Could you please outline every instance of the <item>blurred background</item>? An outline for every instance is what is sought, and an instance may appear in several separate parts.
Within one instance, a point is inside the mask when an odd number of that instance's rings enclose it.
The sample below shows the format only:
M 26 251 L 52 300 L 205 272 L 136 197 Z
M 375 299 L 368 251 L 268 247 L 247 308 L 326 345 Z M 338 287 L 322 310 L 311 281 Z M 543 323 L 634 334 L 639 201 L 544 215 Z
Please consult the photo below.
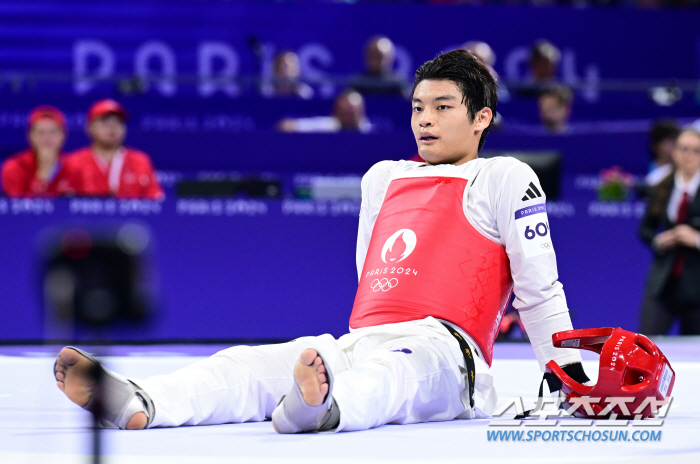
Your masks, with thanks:
M 697 0 L 525 1 L 220 1 L 21 1 L 5 0 L 0 5 L 0 162 L 4 162 L 0 209 L 0 343 L 111 339 L 124 342 L 273 342 L 319 333 L 346 334 L 357 283 L 355 251 L 362 174 L 380 160 L 418 159 L 409 124 L 411 79 L 418 65 L 444 51 L 467 47 L 491 68 L 500 86 L 497 123 L 486 140 L 483 156 L 516 155 L 533 166 L 542 179 L 560 274 L 575 328 L 616 326 L 639 331 L 640 308 L 652 254 L 637 234 L 649 188 L 671 172 L 669 157 L 679 128 L 695 124 L 700 115 L 700 13 Z M 153 312 L 148 324 L 137 328 L 117 326 L 101 332 L 81 331 L 70 324 L 72 305 L 84 293 L 93 306 Z M 85 154 L 83 147 L 111 152 L 106 164 L 90 168 L 104 173 L 104 189 L 71 183 L 85 163 L 72 162 Z M 41 121 L 55 123 L 54 159 L 40 148 L 42 133 Z M 85 264 L 84 257 L 119 256 L 120 264 L 107 269 Z M 515 319 L 503 326 L 504 337 L 521 338 Z M 125 147 L 136 149 L 140 167 L 133 167 Z M 113 124 L 113 135 L 98 133 L 98 124 Z M 128 189 L 119 183 L 148 185 L 149 189 Z M 16 181 L 20 171 L 30 180 Z

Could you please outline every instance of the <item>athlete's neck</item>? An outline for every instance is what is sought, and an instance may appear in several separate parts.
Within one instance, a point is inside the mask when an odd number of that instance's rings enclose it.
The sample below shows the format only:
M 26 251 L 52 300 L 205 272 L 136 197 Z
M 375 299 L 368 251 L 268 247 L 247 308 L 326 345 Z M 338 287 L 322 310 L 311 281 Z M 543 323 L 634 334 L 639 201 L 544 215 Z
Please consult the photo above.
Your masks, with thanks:
M 478 152 L 469 155 L 454 163 L 451 163 L 457 166 L 458 166 L 466 163 L 474 159 L 478 158 Z
M 440 162 L 432 162 L 426 161 L 426 164 L 431 165 L 448 165 L 450 164 L 455 166 L 459 166 L 467 163 L 468 162 L 478 158 L 478 153 L 474 154 L 465 156 L 454 161 L 450 161 L 450 159 L 445 160 Z

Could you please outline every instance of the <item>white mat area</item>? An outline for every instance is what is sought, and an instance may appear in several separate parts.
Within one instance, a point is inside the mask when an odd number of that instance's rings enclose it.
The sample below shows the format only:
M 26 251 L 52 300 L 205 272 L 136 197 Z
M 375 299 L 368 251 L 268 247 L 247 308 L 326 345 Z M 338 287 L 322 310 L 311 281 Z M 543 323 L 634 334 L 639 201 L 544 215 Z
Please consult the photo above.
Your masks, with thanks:
M 105 430 L 104 435 L 104 463 L 167 463 L 171 464 L 188 463 L 399 463 L 429 462 L 440 463 L 609 463 L 631 462 L 638 463 L 700 463 L 700 402 L 697 393 L 700 382 L 700 362 L 689 360 L 687 355 L 680 361 L 671 361 L 677 374 L 672 406 L 663 426 L 643 429 L 662 432 L 660 441 L 648 442 L 554 441 L 518 442 L 488 441 L 489 420 L 482 420 L 381 427 L 370 431 L 334 434 L 330 433 L 283 436 L 274 433 L 270 422 L 134 431 Z M 0 463 L 47 463 L 90 463 L 90 415 L 69 402 L 55 386 L 52 375 L 53 358 L 44 353 L 25 352 L 22 356 L 0 356 Z M 536 362 L 529 359 L 497 359 L 493 366 L 501 403 L 511 396 L 533 397 L 541 377 Z M 109 367 L 125 375 L 139 377 L 170 372 L 200 358 L 143 352 L 138 356 L 125 356 L 106 359 Z M 640 428 L 631 426 L 622 427 L 593 427 L 586 430 L 629 430 L 630 435 Z M 596 361 L 585 361 L 585 367 L 590 376 L 597 368 Z M 516 358 L 528 357 L 529 346 L 514 349 L 522 355 Z M 528 431 L 535 428 L 522 426 L 518 430 Z

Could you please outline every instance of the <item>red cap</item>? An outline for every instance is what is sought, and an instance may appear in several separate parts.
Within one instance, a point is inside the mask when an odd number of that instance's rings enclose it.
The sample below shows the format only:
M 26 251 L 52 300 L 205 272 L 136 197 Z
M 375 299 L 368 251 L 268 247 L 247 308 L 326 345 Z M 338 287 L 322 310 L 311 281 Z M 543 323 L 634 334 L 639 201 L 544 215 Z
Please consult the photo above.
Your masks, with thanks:
M 124 120 L 128 119 L 128 114 L 122 105 L 111 99 L 106 99 L 95 102 L 89 109 L 87 115 L 88 122 L 91 122 L 96 119 L 111 114 L 115 114 L 120 116 Z
M 60 125 L 65 132 L 66 128 L 66 120 L 64 114 L 57 108 L 52 106 L 46 105 L 42 105 L 32 110 L 28 118 L 28 125 L 30 129 L 37 121 L 43 118 L 47 118 L 52 120 Z

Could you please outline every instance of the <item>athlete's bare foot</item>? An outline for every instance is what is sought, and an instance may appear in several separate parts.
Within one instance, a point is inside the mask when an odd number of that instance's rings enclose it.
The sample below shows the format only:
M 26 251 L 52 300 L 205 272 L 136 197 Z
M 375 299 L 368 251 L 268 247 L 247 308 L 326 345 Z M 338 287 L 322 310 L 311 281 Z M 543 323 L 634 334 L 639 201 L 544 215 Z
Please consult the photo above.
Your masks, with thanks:
M 92 374 L 94 367 L 94 363 L 76 351 L 70 348 L 64 347 L 60 352 L 56 361 L 55 374 L 58 388 L 73 402 L 79 406 L 83 407 L 88 404 L 93 394 L 95 385 L 95 381 Z
M 55 374 L 58 388 L 73 402 L 79 406 L 83 407 L 87 405 L 92 397 L 95 387 L 95 382 L 94 377 L 91 371 L 94 369 L 94 363 L 90 360 L 71 348 L 64 347 L 60 352 L 56 361 Z M 126 428 L 130 430 L 142 429 L 146 427 L 148 420 L 146 414 L 142 412 L 137 412 L 127 423 Z
M 315 349 L 307 349 L 301 353 L 300 357 L 294 368 L 294 379 L 300 390 L 304 401 L 310 406 L 315 407 L 321 405 L 325 399 L 329 389 L 329 385 L 327 379 L 325 365 Z M 274 422 L 273 426 L 276 431 L 280 432 Z

